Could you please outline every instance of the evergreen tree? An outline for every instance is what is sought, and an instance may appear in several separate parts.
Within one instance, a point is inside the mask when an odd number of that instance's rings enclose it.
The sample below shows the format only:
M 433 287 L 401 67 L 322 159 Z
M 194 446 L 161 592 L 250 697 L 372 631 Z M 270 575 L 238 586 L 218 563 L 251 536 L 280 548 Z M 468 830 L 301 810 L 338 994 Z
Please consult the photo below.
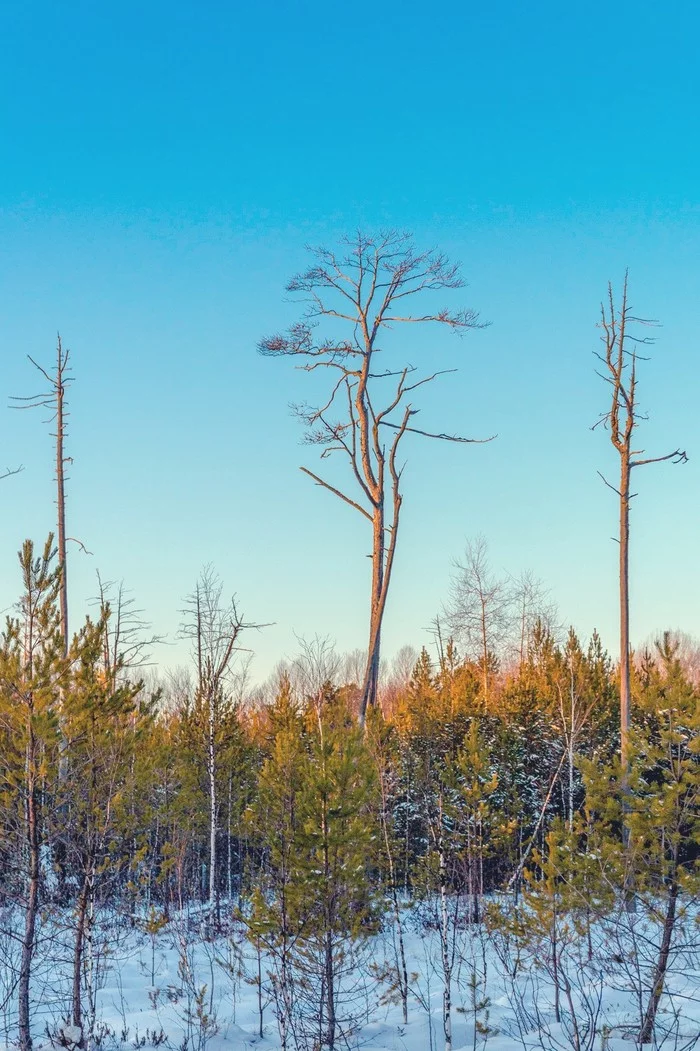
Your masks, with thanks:
M 252 939 L 261 940 L 271 953 L 274 968 L 271 978 L 281 1036 L 286 1049 L 291 1040 L 310 1039 L 332 1050 L 356 1025 L 359 954 L 376 924 L 376 897 L 370 878 L 377 845 L 375 832 L 376 782 L 373 766 L 360 730 L 329 683 L 299 716 L 284 682 L 269 719 L 275 736 L 271 751 L 260 772 L 258 799 L 252 813 L 264 857 L 262 878 L 252 897 L 249 928 Z
M 20 865 L 21 896 L 24 903 L 24 926 L 20 967 L 17 986 L 18 1004 L 19 1044 L 21 1051 L 30 1051 L 32 1044 L 30 1005 L 30 986 L 42 885 L 42 863 L 49 845 L 47 820 L 57 772 L 59 741 L 59 701 L 68 670 L 64 650 L 58 602 L 61 583 L 61 569 L 56 564 L 53 537 L 49 536 L 41 554 L 36 555 L 31 541 L 26 540 L 19 555 L 23 586 L 17 616 L 8 618 L 0 643 L 0 689 L 7 727 L 1 789 L 6 807 L 6 819 Z M 16 817 L 9 816 L 15 804 L 19 804 Z
M 81 1032 L 80 1047 L 91 1033 L 95 1014 L 94 962 L 91 955 L 85 956 L 86 946 L 91 947 L 96 906 L 118 882 L 121 873 L 129 860 L 129 845 L 138 830 L 131 805 L 134 792 L 134 758 L 150 714 L 148 704 L 138 702 L 143 683 L 120 682 L 120 666 L 105 668 L 103 641 L 109 610 L 104 608 L 102 617 L 96 624 L 89 620 L 74 638 L 68 656 L 70 671 L 62 697 L 62 776 L 59 787 L 59 829 L 67 871 L 77 884 L 73 931 L 72 1025 Z M 89 1025 L 84 1029 L 83 989 L 88 993 Z
M 628 949 L 634 959 L 626 972 L 633 977 L 640 1008 L 640 1043 L 652 1041 L 659 1007 L 674 956 L 674 945 L 679 917 L 686 918 L 688 909 L 700 896 L 700 695 L 686 677 L 667 636 L 659 647 L 659 664 L 647 665 L 648 677 L 636 711 L 637 721 L 629 736 L 633 761 L 624 765 L 619 758 L 604 768 L 585 763 L 587 793 L 594 820 L 599 856 L 607 858 L 617 890 L 626 899 L 626 889 L 633 885 L 637 905 L 641 908 L 648 928 L 642 945 L 636 935 L 637 923 L 632 915 L 626 927 L 630 934 Z M 621 849 L 623 833 L 627 841 L 625 850 Z
M 265 946 L 271 962 L 270 978 L 283 1051 L 287 1051 L 295 1031 L 295 1002 L 296 954 L 299 941 L 303 938 L 309 916 L 309 901 L 300 873 L 302 858 L 299 819 L 299 800 L 307 758 L 301 718 L 292 699 L 289 678 L 285 677 L 269 714 L 270 732 L 269 753 L 260 770 L 256 799 L 248 815 L 262 853 L 260 868 L 252 891 L 250 914 L 247 920 L 249 934 L 253 943 Z
M 301 853 L 297 875 L 313 907 L 301 942 L 302 992 L 309 1008 L 308 1017 L 314 1020 L 320 1045 L 332 1051 L 340 1038 L 347 1038 L 356 1024 L 361 977 L 358 973 L 359 956 L 369 935 L 376 929 L 376 900 L 370 872 L 376 856 L 376 783 L 373 765 L 365 747 L 362 734 L 332 689 L 326 687 L 319 704 L 310 705 L 305 716 L 309 747 L 298 804 Z

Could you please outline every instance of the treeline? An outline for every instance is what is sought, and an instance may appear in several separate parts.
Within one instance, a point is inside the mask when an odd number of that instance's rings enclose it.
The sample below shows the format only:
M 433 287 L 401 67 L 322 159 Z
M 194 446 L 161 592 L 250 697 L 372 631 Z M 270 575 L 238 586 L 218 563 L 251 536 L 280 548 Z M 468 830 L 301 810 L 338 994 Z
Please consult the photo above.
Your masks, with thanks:
M 0 641 L 0 896 L 21 947 L 15 986 L 21 1047 L 31 1048 L 30 994 L 38 918 L 47 910 L 59 911 L 71 930 L 72 1024 L 82 1028 L 90 982 L 85 958 L 93 924 L 105 908 L 123 915 L 125 923 L 157 925 L 196 902 L 211 936 L 235 919 L 266 959 L 283 1045 L 291 1048 L 303 1028 L 314 1025 L 320 1046 L 333 1047 L 352 1014 L 344 998 L 369 934 L 390 928 L 393 950 L 382 978 L 407 1012 L 409 980 L 403 941 L 406 901 L 420 903 L 441 941 L 445 1037 L 449 1046 L 456 931 L 485 924 L 546 960 L 562 998 L 571 979 L 564 956 L 572 945 L 558 925 L 575 921 L 578 938 L 594 954 L 593 926 L 614 910 L 641 909 L 659 932 L 657 951 L 647 957 L 639 1026 L 647 1037 L 653 1031 L 676 927 L 700 889 L 700 692 L 670 633 L 632 665 L 633 751 L 628 771 L 619 766 L 619 675 L 596 634 L 583 646 L 572 629 L 562 640 L 537 616 L 506 669 L 487 646 L 483 657 L 464 658 L 447 638 L 434 661 L 423 649 L 409 675 L 394 679 L 360 725 L 361 683 L 327 677 L 322 652 L 295 684 L 284 671 L 269 696 L 249 696 L 231 677 L 247 624 L 234 604 L 224 605 L 217 579 L 205 573 L 188 603 L 188 632 L 193 644 L 193 673 L 149 690 L 129 663 L 138 649 L 107 601 L 64 646 L 60 608 L 61 571 L 50 540 L 40 553 L 27 541 L 20 554 L 23 591 Z

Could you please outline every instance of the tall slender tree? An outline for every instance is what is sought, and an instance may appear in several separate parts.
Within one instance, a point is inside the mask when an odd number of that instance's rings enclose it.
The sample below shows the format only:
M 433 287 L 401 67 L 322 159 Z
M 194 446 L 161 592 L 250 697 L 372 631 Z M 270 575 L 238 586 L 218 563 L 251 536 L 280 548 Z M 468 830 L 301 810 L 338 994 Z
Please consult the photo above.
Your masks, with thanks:
M 36 556 L 32 541 L 26 540 L 19 555 L 23 583 L 23 591 L 16 617 L 9 617 L 0 641 L 0 696 L 7 711 L 9 733 L 3 759 L 2 788 L 7 784 L 16 786 L 20 810 L 18 854 L 22 862 L 24 890 L 24 929 L 21 935 L 21 955 L 17 985 L 19 1040 L 20 1051 L 32 1051 L 30 988 L 36 945 L 36 930 L 40 904 L 41 856 L 46 844 L 47 784 L 57 759 L 56 715 L 60 693 L 67 671 L 67 662 L 64 656 L 57 603 L 61 574 L 54 562 L 53 536 L 49 536 L 42 553 Z
M 222 718 L 230 709 L 230 695 L 234 659 L 241 650 L 241 636 L 245 630 L 262 626 L 246 623 L 233 597 L 228 605 L 222 602 L 223 584 L 213 569 L 208 565 L 202 572 L 184 610 L 185 619 L 181 630 L 182 636 L 192 640 L 197 673 L 195 706 L 203 708 L 206 725 L 206 763 L 209 803 L 209 903 L 213 913 L 218 907 L 218 894 L 217 835 L 220 804 L 218 788 L 218 756 Z
M 49 372 L 28 355 L 29 360 L 49 384 L 48 390 L 28 397 L 13 397 L 13 401 L 23 403 L 15 407 L 22 408 L 47 407 L 54 413 L 48 421 L 57 425 L 52 435 L 55 439 L 55 466 L 57 521 L 56 543 L 61 576 L 59 596 L 62 634 L 64 642 L 64 656 L 68 651 L 68 584 L 67 561 L 66 508 L 65 494 L 66 466 L 72 459 L 65 454 L 65 444 L 67 421 L 66 391 L 73 378 L 69 364 L 70 350 L 63 347 L 60 333 L 57 337 L 56 362 L 54 372 Z
M 310 701 L 305 717 L 309 745 L 302 785 L 297 799 L 300 848 L 295 873 L 312 907 L 300 950 L 307 1016 L 314 1026 L 314 1045 L 332 1051 L 342 1043 L 346 1043 L 356 1023 L 356 1008 L 352 1004 L 362 967 L 361 949 L 376 926 L 376 893 L 369 875 L 376 861 L 376 782 L 374 766 L 359 729 L 353 726 L 342 700 L 328 683 L 322 695 Z
M 643 449 L 636 448 L 638 423 L 647 417 L 639 411 L 637 392 L 637 367 L 640 356 L 638 347 L 654 342 L 649 336 L 638 336 L 630 329 L 636 326 L 648 327 L 658 323 L 633 315 L 628 298 L 628 271 L 624 278 L 621 302 L 616 304 L 612 284 L 608 285 L 607 303 L 601 303 L 601 321 L 603 353 L 595 353 L 603 367 L 599 374 L 611 387 L 610 405 L 601 415 L 594 428 L 602 424 L 609 432 L 611 441 L 619 457 L 620 466 L 619 483 L 615 486 L 601 474 L 603 480 L 619 497 L 619 595 L 620 625 L 620 741 L 623 770 L 629 763 L 630 698 L 629 554 L 630 503 L 635 494 L 631 490 L 632 471 L 641 466 L 667 461 L 682 463 L 687 461 L 687 454 L 679 448 L 660 456 L 648 457 Z
M 129 864 L 125 845 L 132 843 L 137 830 L 129 803 L 134 797 L 135 754 L 150 720 L 150 704 L 141 697 L 143 682 L 121 681 L 124 666 L 119 657 L 117 666 L 104 662 L 104 642 L 110 610 L 104 605 L 97 623 L 87 619 L 81 630 L 74 635 L 69 653 L 70 677 L 63 695 L 63 728 L 67 741 L 63 759 L 68 772 L 60 787 L 63 797 L 57 824 L 67 845 L 66 867 L 77 880 L 78 890 L 73 918 L 73 970 L 71 1013 L 72 1024 L 81 1032 L 79 1047 L 89 1046 L 95 1006 L 95 987 L 92 948 L 95 911 L 100 895 L 107 897 Z
M 340 452 L 350 470 L 350 491 L 301 466 L 303 472 L 358 512 L 370 525 L 372 536 L 369 640 L 360 707 L 360 720 L 363 724 L 367 708 L 376 701 L 379 672 L 381 630 L 395 556 L 402 500 L 400 448 L 407 433 L 450 442 L 471 442 L 476 440 L 417 428 L 413 422 L 418 411 L 413 402 L 414 392 L 449 370 L 440 370 L 417 377 L 413 364 L 383 365 L 388 331 L 399 324 L 437 324 L 459 332 L 480 327 L 475 311 L 432 307 L 430 294 L 464 287 L 459 268 L 438 251 L 417 252 L 410 235 L 392 232 L 373 237 L 359 233 L 344 240 L 338 252 L 324 248 L 312 249 L 313 264 L 290 281 L 287 290 L 300 295 L 307 308 L 302 319 L 285 334 L 264 338 L 258 346 L 263 355 L 292 357 L 308 374 L 325 370 L 331 375 L 330 392 L 319 405 L 300 404 L 294 410 L 306 428 L 305 442 L 322 448 L 321 457 Z M 321 320 L 349 335 L 316 337 L 315 328 Z M 407 303 L 417 297 L 429 303 L 413 314 Z

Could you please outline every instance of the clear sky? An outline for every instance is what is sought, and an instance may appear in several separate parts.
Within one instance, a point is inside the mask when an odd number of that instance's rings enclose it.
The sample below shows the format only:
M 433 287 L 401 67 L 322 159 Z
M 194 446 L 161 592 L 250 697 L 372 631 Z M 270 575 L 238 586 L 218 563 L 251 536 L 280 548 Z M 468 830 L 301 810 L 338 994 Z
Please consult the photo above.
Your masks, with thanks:
M 73 623 L 95 590 L 95 573 L 125 581 L 157 630 L 175 636 L 182 602 L 204 562 L 213 562 L 250 619 L 276 622 L 255 640 L 257 676 L 296 647 L 295 635 L 331 634 L 345 650 L 365 643 L 369 543 L 359 518 L 297 471 L 314 460 L 286 406 L 305 397 L 305 377 L 284 362 L 258 358 L 255 343 L 297 316 L 283 292 L 285 281 L 305 264 L 305 243 L 333 243 L 348 230 L 399 227 L 461 259 L 469 287 L 461 299 L 493 324 L 461 341 L 448 336 L 411 337 L 410 359 L 460 365 L 459 375 L 426 393 L 422 422 L 449 431 L 500 436 L 485 448 L 412 444 L 406 469 L 403 532 L 384 638 L 387 651 L 428 638 L 423 632 L 447 594 L 451 562 L 469 537 L 485 534 L 496 568 L 530 569 L 550 586 L 564 617 L 586 635 L 596 625 L 612 649 L 616 639 L 616 506 L 595 471 L 615 469 L 607 436 L 590 430 L 607 396 L 594 372 L 599 302 L 609 279 L 619 282 L 628 265 L 635 308 L 664 322 L 651 361 L 643 365 L 641 401 L 652 415 L 643 435 L 650 455 L 685 446 L 692 460 L 684 467 L 656 466 L 639 471 L 633 516 L 633 638 L 673 625 L 700 634 L 698 339 L 700 328 L 700 8 L 694 2 L 394 2 L 136 2 L 12 1 L 0 13 L 0 465 L 24 463 L 24 473 L 0 483 L 0 606 L 7 607 L 19 591 L 15 553 L 25 535 L 41 540 L 52 525 L 51 442 L 41 414 L 11 412 L 8 397 L 39 389 L 26 354 L 51 363 L 57 328 L 72 351 L 76 380 L 71 392 L 69 528 L 94 554 L 71 553 Z M 183 652 L 175 645 L 159 658 L 173 664 Z

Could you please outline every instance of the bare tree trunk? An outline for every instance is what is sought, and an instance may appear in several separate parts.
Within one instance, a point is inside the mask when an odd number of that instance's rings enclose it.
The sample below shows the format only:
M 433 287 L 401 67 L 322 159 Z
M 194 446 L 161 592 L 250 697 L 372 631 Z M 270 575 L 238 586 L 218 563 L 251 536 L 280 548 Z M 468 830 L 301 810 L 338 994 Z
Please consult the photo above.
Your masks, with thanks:
M 452 1051 L 451 998 L 451 981 L 452 969 L 449 950 L 449 921 L 447 901 L 446 870 L 444 851 L 441 844 L 439 856 L 440 874 L 440 897 L 441 919 L 440 923 L 441 939 L 441 950 L 443 973 L 443 1027 L 445 1042 L 445 1051 Z
M 217 845 L 216 841 L 217 807 L 215 750 L 215 709 L 214 700 L 210 696 L 209 700 L 208 723 L 208 764 L 209 786 L 209 903 L 213 920 L 215 911 L 217 911 Z
M 400 907 L 398 891 L 392 874 L 392 897 L 394 913 L 394 920 L 396 928 L 398 944 L 398 958 L 399 984 L 402 1006 L 403 1023 L 408 1025 L 408 995 L 409 989 L 405 945 L 401 920 Z
M 555 1009 L 555 1019 L 557 1023 L 561 1023 L 561 1009 L 560 1002 L 561 998 L 560 991 L 559 971 L 557 925 L 557 915 L 555 906 L 553 914 L 550 941 L 551 939 L 552 963 L 552 974 L 554 986 L 555 1001 L 554 1005 Z
M 380 768 L 378 772 L 382 803 L 380 817 L 388 868 L 394 921 L 397 945 L 397 976 L 402 1005 L 403 1023 L 408 1024 L 408 975 L 400 905 L 397 883 L 394 856 L 389 829 L 389 825 L 385 771 Z
M 629 449 L 624 449 L 621 458 L 620 502 L 619 559 L 620 638 L 620 713 L 621 757 L 624 781 L 627 779 L 629 763 L 630 697 L 630 639 L 629 616 L 629 523 L 630 477 Z
M 656 1015 L 663 991 L 675 921 L 678 893 L 678 883 L 674 872 L 670 882 L 669 893 L 659 955 L 656 966 L 648 1005 L 646 1011 L 639 1040 L 640 1044 L 652 1043 Z
M 232 882 L 233 877 L 232 870 L 232 776 L 229 774 L 228 793 L 227 830 L 227 891 L 229 902 L 229 907 L 233 899 Z
M 25 927 L 23 935 L 18 987 L 19 1051 L 31 1051 L 32 1045 L 30 1003 L 30 981 L 35 943 L 36 920 L 38 915 L 40 867 L 39 822 L 37 799 L 37 789 L 34 769 L 36 760 L 34 735 L 30 728 L 30 738 L 27 748 L 27 773 L 26 826 L 28 867 L 27 872 L 27 894 L 25 910 Z
M 390 535 L 388 548 L 385 544 L 386 527 L 385 523 L 383 467 L 380 471 L 381 496 L 375 509 L 373 524 L 373 591 L 368 661 L 359 716 L 360 725 L 364 725 L 367 708 L 376 703 L 379 677 L 381 630 L 396 550 L 402 498 L 399 488 L 400 474 L 396 467 L 396 455 L 399 443 L 408 423 L 410 410 L 406 410 L 402 424 L 395 437 L 387 459 L 391 476 L 392 500 L 392 521 L 388 531 Z M 375 434 L 375 442 L 379 440 Z
M 65 373 L 69 352 L 63 352 L 60 335 L 57 342 L 57 359 L 55 383 L 56 417 L 56 472 L 57 494 L 57 535 L 58 557 L 61 568 L 61 577 L 59 597 L 62 633 L 64 642 L 64 657 L 68 651 L 68 600 L 65 499 L 65 461 L 64 449 L 65 427 L 64 405 L 65 391 Z
M 373 600 L 370 615 L 370 627 L 367 663 L 363 687 L 359 719 L 361 726 L 365 723 L 367 709 L 375 704 L 378 692 L 381 649 L 381 627 L 384 605 L 381 596 Z
M 483 823 L 480 817 L 477 820 L 477 829 L 474 838 L 476 842 L 476 863 L 478 875 L 476 890 L 473 901 L 472 921 L 475 925 L 481 923 L 481 908 L 484 896 L 484 838 Z
M 262 990 L 262 950 L 259 938 L 256 942 L 257 970 L 257 984 L 258 1016 L 258 1035 L 261 1040 L 264 1038 L 264 1008 Z
M 383 599 L 385 567 L 384 519 L 383 506 L 375 508 L 373 524 L 372 578 L 370 612 L 370 625 L 367 662 L 361 703 L 360 720 L 364 723 L 367 707 L 373 705 L 377 695 L 379 668 L 381 627 L 384 605 Z
M 568 745 L 568 827 L 570 832 L 573 832 L 574 816 L 574 737 L 572 732 Z
M 325 988 L 326 1010 L 326 1026 L 325 1043 L 330 1051 L 334 1051 L 335 1045 L 336 1030 L 335 993 L 335 973 L 333 953 L 333 936 L 329 925 L 325 938 Z
M 83 1023 L 82 1012 L 82 976 L 83 954 L 88 917 L 91 885 L 90 876 L 86 871 L 77 904 L 76 917 L 76 930 L 73 957 L 72 1016 L 72 1024 L 82 1030 Z M 84 1038 L 81 1036 L 80 1046 L 84 1047 Z
M 630 796 L 629 777 L 631 760 L 629 737 L 631 722 L 630 639 L 629 614 L 629 513 L 630 491 L 630 451 L 627 445 L 621 454 L 620 502 L 619 569 L 620 631 L 620 733 L 622 824 L 623 850 L 629 856 L 630 840 L 629 817 L 630 809 Z M 628 862 L 625 867 L 624 897 L 626 910 L 632 914 L 636 908 L 631 866 Z

